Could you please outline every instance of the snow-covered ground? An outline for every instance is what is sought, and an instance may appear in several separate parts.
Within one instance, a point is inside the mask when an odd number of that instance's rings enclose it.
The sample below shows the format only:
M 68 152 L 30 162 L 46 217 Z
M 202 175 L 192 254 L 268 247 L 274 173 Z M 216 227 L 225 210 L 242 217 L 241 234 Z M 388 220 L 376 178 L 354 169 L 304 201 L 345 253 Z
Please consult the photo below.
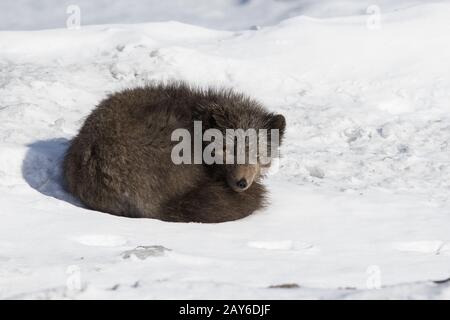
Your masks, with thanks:
M 0 30 L 28 30 L 66 27 L 66 21 L 69 14 L 74 12 L 74 5 L 80 13 L 80 22 L 84 25 L 122 23 L 139 23 L 153 21 L 166 21 L 170 20 L 212 28 L 229 30 L 245 29 L 257 25 L 269 25 L 294 16 L 303 15 L 314 17 L 331 17 L 364 14 L 371 5 L 377 5 L 385 12 L 390 12 L 418 5 L 424 2 L 432 3 L 447 2 L 449 0 L 163 0 L 38 0 L 16 0 L 12 1 L 2 0 L 0 4 Z
M 326 14 L 331 1 L 322 1 L 322 7 L 309 1 L 286 1 L 283 6 L 305 5 L 308 10 L 298 12 L 307 14 L 254 30 L 221 31 L 175 22 L 82 27 L 78 30 L 57 29 L 44 31 L 0 32 L 0 298 L 309 298 L 423 298 L 450 299 L 450 132 L 450 2 L 402 1 L 385 9 L 380 5 L 381 17 L 366 14 L 359 1 L 350 1 L 333 15 Z M 272 110 L 283 113 L 287 117 L 288 128 L 279 169 L 266 180 L 271 193 L 271 206 L 243 220 L 215 225 L 170 223 L 153 220 L 121 218 L 85 209 L 61 188 L 60 162 L 68 144 L 92 109 L 108 93 L 147 82 L 180 78 L 195 84 L 231 86 L 258 98 Z M 252 23 L 279 21 L 256 13 Z M 243 18 L 233 25 L 221 25 L 222 29 L 244 29 Z

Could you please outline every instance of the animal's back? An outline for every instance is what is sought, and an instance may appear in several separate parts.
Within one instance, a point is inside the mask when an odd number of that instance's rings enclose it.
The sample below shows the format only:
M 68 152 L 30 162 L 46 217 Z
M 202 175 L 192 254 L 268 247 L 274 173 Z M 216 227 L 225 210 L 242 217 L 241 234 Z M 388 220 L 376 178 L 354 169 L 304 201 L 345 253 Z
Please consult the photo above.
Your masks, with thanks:
M 174 165 L 170 157 L 173 144 L 170 138 L 172 131 L 178 128 L 188 128 L 191 121 L 191 112 L 173 96 L 167 95 L 167 90 L 160 87 L 148 87 L 123 91 L 106 99 L 93 111 L 72 143 L 65 157 L 64 168 L 67 188 L 91 208 L 123 216 L 161 218 L 161 204 L 175 195 L 184 193 L 190 186 L 204 174 L 202 166 L 190 166 L 187 171 L 186 165 Z

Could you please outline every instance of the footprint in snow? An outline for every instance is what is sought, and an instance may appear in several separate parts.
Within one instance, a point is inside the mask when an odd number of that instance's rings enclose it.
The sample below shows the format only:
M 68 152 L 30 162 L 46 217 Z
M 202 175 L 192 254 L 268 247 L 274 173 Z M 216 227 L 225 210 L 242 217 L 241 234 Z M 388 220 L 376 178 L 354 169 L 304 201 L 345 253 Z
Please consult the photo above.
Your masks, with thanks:
M 163 256 L 165 255 L 167 251 L 171 251 L 171 250 L 163 246 L 158 245 L 155 245 L 151 246 L 139 246 L 134 249 L 122 252 L 122 258 L 124 259 L 128 259 L 134 257 L 135 257 L 141 260 L 144 260 L 150 257 L 154 257 Z
M 271 285 L 267 288 L 272 289 L 296 289 L 301 287 L 298 284 L 294 283 L 282 283 L 284 284 Z
M 309 172 L 310 176 L 315 177 L 320 179 L 324 179 L 325 175 L 325 172 L 320 167 L 316 166 L 308 166 L 306 167 Z
M 185 265 L 205 265 L 210 264 L 214 262 L 214 260 L 209 258 L 193 255 L 174 252 L 172 250 L 160 245 L 155 245 L 151 246 L 139 246 L 134 249 L 130 250 L 124 251 L 121 255 L 123 259 L 140 260 L 145 260 L 151 257 L 160 257 L 164 256 L 168 258 L 177 263 Z

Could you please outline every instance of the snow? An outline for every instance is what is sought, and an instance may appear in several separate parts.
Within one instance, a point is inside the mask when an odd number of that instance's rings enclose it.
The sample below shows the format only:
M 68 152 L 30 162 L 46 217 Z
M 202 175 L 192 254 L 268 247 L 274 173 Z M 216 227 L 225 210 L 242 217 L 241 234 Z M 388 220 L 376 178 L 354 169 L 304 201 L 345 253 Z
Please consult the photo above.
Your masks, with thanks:
M 151 21 L 177 21 L 216 29 L 231 30 L 246 29 L 263 25 L 271 25 L 286 19 L 300 15 L 305 15 L 313 17 L 332 17 L 365 14 L 371 6 L 376 5 L 382 8 L 383 12 L 390 12 L 418 5 L 426 0 L 309 0 L 168 0 L 164 1 L 154 0 L 59 0 L 42 0 L 38 2 L 31 0 L 0 1 L 0 12 L 3 13 L 0 22 L 0 30 L 30 30 L 56 28 L 65 28 L 69 17 L 75 12 L 80 12 L 80 21 L 82 25 L 127 23 L 141 23 Z M 428 0 L 433 3 L 446 2 L 449 0 Z
M 78 30 L 59 29 L 40 31 L 0 31 L 0 298 L 34 299 L 39 298 L 149 298 L 286 299 L 309 298 L 356 299 L 407 298 L 450 299 L 450 241 L 450 171 L 449 60 L 450 2 L 401 1 L 382 9 L 379 27 L 372 28 L 362 2 L 348 1 L 337 10 L 329 1 L 287 1 L 271 5 L 305 8 L 295 12 L 304 14 L 286 20 L 286 15 L 250 15 L 249 23 L 274 25 L 244 30 L 243 19 L 206 19 L 188 21 L 208 28 L 171 21 L 135 24 L 84 26 Z M 278 169 L 274 168 L 266 182 L 271 194 L 271 206 L 245 219 L 221 224 L 189 224 L 122 218 L 88 210 L 61 188 L 61 159 L 68 144 L 94 106 L 110 92 L 155 81 L 179 79 L 200 85 L 228 85 L 258 98 L 272 110 L 285 114 L 289 125 Z M 245 4 L 229 4 L 229 9 L 246 14 Z M 23 26 L 7 24 L 13 30 Z

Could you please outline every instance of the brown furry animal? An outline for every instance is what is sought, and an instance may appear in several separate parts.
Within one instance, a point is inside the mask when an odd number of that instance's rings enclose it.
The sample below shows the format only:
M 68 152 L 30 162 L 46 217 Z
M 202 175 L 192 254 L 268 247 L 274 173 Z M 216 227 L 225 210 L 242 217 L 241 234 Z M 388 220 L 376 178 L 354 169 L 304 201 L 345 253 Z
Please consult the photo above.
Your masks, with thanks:
M 230 90 L 202 89 L 194 88 L 182 83 L 165 85 L 161 84 L 126 90 L 112 95 L 100 103 L 86 120 L 78 135 L 73 139 L 64 160 L 64 172 L 67 189 L 76 196 L 89 208 L 121 216 L 131 217 L 154 218 L 168 221 L 201 222 L 213 223 L 240 219 L 263 207 L 265 203 L 265 189 L 261 182 L 260 164 L 174 164 L 171 158 L 172 148 L 178 143 L 170 140 L 174 129 L 184 128 L 192 132 L 194 119 L 203 122 L 203 130 L 214 128 L 223 131 L 228 128 L 280 129 L 280 138 L 286 129 L 284 116 L 269 113 L 257 102 L 243 95 Z

